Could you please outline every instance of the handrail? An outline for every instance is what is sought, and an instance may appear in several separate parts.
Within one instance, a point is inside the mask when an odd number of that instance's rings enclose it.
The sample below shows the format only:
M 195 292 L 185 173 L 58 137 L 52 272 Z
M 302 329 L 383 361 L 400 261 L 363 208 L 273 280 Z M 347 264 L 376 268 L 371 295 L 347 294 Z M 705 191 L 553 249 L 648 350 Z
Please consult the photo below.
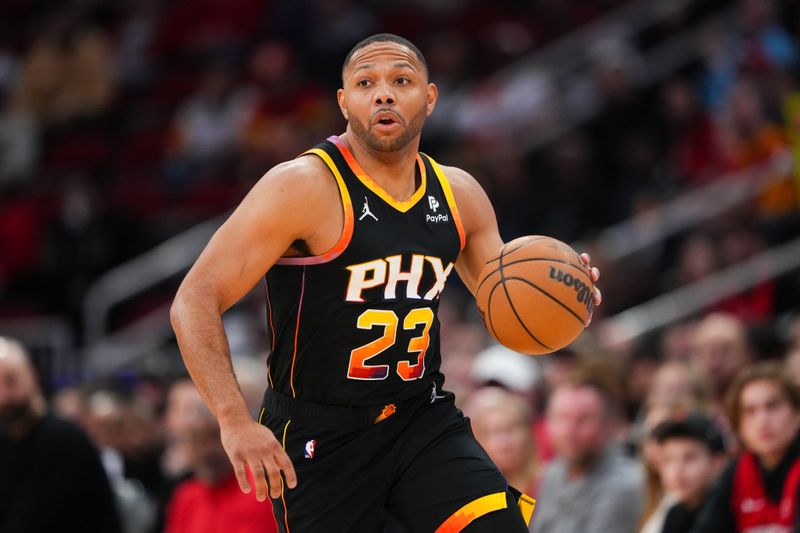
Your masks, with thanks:
M 613 346 L 622 344 L 666 325 L 687 317 L 728 296 L 734 295 L 768 280 L 800 268 L 800 236 L 787 243 L 770 249 L 762 253 L 691 284 L 677 288 L 670 292 L 659 296 L 604 320 L 597 325 L 599 337 L 606 345 Z
M 85 343 L 90 344 L 101 338 L 105 333 L 108 314 L 115 305 L 187 269 L 201 252 L 211 236 L 227 217 L 226 214 L 214 217 L 168 239 L 147 252 L 108 271 L 92 284 L 88 290 L 83 305 Z
M 664 240 L 668 237 L 712 218 L 754 197 L 771 184 L 784 178 L 792 169 L 792 154 L 787 150 L 777 153 L 765 162 L 731 175 L 725 176 L 703 187 L 689 191 L 671 201 L 604 229 L 597 237 L 595 244 L 600 254 L 608 261 L 617 261 Z
M 24 344 L 30 351 L 44 388 L 48 388 L 58 382 L 77 378 L 79 372 L 78 360 L 75 356 L 77 347 L 72 327 L 65 318 L 51 316 L 38 316 L 34 317 L 6 318 L 0 320 L 0 335 L 15 338 Z

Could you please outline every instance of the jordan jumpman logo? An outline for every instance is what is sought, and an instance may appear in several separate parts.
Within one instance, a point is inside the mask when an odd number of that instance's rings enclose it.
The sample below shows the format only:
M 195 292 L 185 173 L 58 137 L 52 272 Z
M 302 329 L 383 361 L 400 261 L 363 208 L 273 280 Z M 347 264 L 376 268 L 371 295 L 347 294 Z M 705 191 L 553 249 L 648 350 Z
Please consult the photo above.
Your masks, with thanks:
M 365 217 L 370 216 L 376 221 L 378 221 L 378 219 L 370 210 L 367 197 L 365 195 L 364 199 L 365 199 L 364 205 L 362 209 L 362 213 L 359 219 L 359 221 L 363 220 Z

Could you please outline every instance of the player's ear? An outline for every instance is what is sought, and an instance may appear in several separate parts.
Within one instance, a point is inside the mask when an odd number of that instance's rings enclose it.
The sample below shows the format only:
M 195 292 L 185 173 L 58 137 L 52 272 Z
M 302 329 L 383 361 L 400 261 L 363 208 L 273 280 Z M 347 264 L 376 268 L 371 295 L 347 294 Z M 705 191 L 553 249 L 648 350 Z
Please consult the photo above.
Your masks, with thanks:
M 340 110 L 345 120 L 349 120 L 348 113 L 345 105 L 344 96 L 344 91 L 341 87 L 337 92 L 337 99 Z
M 438 98 L 438 89 L 435 83 L 430 82 L 427 86 L 427 97 L 428 101 L 427 106 L 426 116 L 430 116 L 434 109 Z

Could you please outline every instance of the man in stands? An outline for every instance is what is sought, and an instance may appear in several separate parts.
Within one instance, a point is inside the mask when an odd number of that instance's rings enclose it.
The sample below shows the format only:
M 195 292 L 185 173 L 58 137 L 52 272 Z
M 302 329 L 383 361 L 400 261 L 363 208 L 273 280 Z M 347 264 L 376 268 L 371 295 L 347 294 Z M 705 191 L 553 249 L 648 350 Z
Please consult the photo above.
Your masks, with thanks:
M 547 413 L 549 431 L 557 457 L 546 470 L 538 495 L 533 527 L 534 533 L 634 533 L 642 510 L 644 486 L 641 469 L 634 461 L 624 456 L 616 445 L 614 428 L 618 407 L 611 378 L 597 369 L 581 369 L 568 379 L 559 383 L 553 391 Z
M 120 533 L 120 525 L 110 486 L 97 451 L 79 427 L 49 414 L 32 365 L 23 347 L 16 341 L 0 336 L 0 530 L 4 533 Z

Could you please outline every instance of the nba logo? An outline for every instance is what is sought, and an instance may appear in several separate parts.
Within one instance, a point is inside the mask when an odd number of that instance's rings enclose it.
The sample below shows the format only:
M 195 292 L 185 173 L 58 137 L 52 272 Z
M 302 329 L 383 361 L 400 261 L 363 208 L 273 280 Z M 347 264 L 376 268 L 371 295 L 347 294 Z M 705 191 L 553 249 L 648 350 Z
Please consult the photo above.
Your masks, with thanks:
M 429 206 L 431 210 L 435 213 L 436 212 L 438 207 L 439 207 L 439 202 L 432 196 L 428 196 Z
M 317 440 L 313 439 L 306 442 L 305 447 L 304 457 L 308 459 L 313 458 L 315 451 L 316 441 Z

